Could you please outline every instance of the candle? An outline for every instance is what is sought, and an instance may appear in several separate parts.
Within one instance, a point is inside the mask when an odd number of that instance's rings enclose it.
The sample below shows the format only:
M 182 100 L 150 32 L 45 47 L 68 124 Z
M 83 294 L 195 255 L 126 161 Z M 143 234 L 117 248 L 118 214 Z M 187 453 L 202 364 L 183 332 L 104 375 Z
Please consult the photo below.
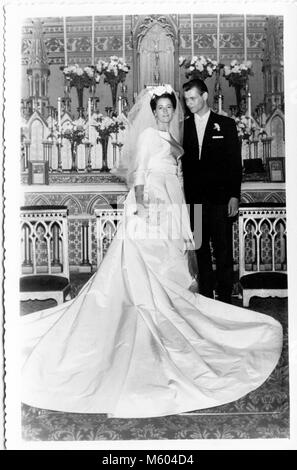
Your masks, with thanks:
M 123 40 L 122 38 L 123 46 L 123 60 L 125 63 L 125 15 L 123 15 Z
M 251 119 L 252 115 L 251 104 L 251 94 L 252 93 L 248 92 L 247 97 L 247 114 L 250 119 L 249 120 L 249 128 L 251 128 Z
M 246 16 L 244 13 L 244 60 L 246 63 L 247 59 L 247 23 Z
M 217 61 L 219 64 L 220 48 L 220 42 L 219 44 L 220 38 L 220 14 L 218 14 L 217 17 Z
M 63 24 L 64 40 L 64 58 L 65 66 L 69 65 L 68 64 L 67 51 L 67 43 L 66 26 L 66 17 L 63 17 Z
M 122 113 L 122 96 L 119 96 L 118 101 L 118 115 L 120 116 Z
M 222 96 L 223 95 L 219 94 L 218 99 L 218 113 L 221 114 L 222 110 Z
M 194 31 L 193 18 L 193 14 L 190 15 L 191 19 L 191 48 L 192 58 L 194 55 Z
M 62 131 L 61 126 L 61 99 L 62 98 L 58 97 L 58 130 L 60 135 L 59 138 L 60 143 L 61 141 L 61 135 Z
M 91 118 L 92 120 L 91 111 L 91 98 L 89 98 L 88 101 L 88 129 L 89 139 L 90 141 L 91 129 Z
M 95 44 L 95 18 L 96 17 L 92 16 L 92 28 L 91 45 L 91 64 L 94 65 L 95 63 L 94 42 Z

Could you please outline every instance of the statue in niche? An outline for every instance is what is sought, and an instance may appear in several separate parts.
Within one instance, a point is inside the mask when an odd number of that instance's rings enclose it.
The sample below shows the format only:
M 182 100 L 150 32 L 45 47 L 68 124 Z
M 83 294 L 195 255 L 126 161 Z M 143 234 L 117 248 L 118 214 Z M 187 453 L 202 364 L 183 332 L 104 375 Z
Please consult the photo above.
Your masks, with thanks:
M 140 43 L 138 53 L 138 62 L 139 72 L 138 89 L 141 90 L 147 85 L 157 85 L 161 83 L 169 83 L 174 84 L 174 46 L 172 38 L 167 34 L 165 29 L 156 21 L 147 31 Z
M 154 84 L 159 84 L 160 82 L 160 68 L 159 63 L 160 59 L 159 54 L 159 41 L 155 41 L 155 63 L 154 80 Z

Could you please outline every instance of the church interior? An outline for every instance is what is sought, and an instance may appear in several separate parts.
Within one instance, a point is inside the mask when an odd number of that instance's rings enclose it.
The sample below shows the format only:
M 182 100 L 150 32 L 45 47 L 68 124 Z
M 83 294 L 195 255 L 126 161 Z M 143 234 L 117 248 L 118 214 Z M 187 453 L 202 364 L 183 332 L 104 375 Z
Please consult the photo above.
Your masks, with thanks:
M 287 331 L 287 275 L 285 164 L 286 159 L 285 134 L 283 41 L 283 20 L 282 16 L 246 15 L 153 14 L 147 15 L 83 16 L 28 18 L 22 26 L 22 66 L 20 162 L 23 205 L 20 210 L 22 259 L 20 286 L 21 312 L 25 314 L 61 303 L 74 296 L 100 264 L 116 231 L 128 190 L 124 180 L 118 174 L 122 161 L 122 150 L 127 124 L 127 115 L 140 91 L 147 86 L 170 83 L 181 98 L 183 82 L 195 77 L 203 78 L 208 88 L 210 107 L 216 112 L 235 119 L 242 152 L 243 177 L 239 215 L 233 227 L 234 286 L 233 303 L 275 316 Z M 214 409 L 155 419 L 109 419 L 101 415 L 94 416 L 56 412 L 23 406 L 24 440 L 66 440 L 272 438 L 288 437 L 289 420 L 288 377 L 288 354 L 285 334 L 284 350 L 278 367 L 262 387 L 237 401 Z

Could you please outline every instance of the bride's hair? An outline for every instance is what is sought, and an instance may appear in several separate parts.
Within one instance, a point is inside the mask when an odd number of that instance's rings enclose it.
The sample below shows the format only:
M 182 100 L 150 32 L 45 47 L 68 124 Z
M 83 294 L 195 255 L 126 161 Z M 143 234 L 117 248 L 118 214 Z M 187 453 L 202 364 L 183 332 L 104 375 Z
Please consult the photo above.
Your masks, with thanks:
M 150 105 L 153 112 L 156 110 L 157 104 L 160 99 L 164 98 L 168 98 L 171 102 L 174 109 L 175 111 L 177 104 L 177 103 L 175 95 L 167 92 L 160 95 L 153 95 L 152 99 L 151 97 Z

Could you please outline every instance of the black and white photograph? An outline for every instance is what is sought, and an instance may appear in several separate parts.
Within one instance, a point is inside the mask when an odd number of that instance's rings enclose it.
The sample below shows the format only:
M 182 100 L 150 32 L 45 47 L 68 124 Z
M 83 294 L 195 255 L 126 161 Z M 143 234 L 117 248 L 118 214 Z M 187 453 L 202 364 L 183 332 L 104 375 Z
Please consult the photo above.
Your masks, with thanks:
M 293 391 L 296 365 L 296 240 L 296 174 L 293 115 L 297 112 L 297 89 L 293 26 L 297 11 L 282 4 L 256 6 L 253 2 L 216 2 L 186 2 L 161 5 L 157 2 L 129 2 L 81 4 L 77 2 L 16 2 L 10 1 L 5 5 L 3 96 L 3 294 L 4 368 L 3 393 L 5 424 L 4 437 L 8 449 L 98 448 L 145 446 L 165 448 L 210 448 L 224 442 L 226 448 L 290 448 L 293 444 L 296 403 Z

